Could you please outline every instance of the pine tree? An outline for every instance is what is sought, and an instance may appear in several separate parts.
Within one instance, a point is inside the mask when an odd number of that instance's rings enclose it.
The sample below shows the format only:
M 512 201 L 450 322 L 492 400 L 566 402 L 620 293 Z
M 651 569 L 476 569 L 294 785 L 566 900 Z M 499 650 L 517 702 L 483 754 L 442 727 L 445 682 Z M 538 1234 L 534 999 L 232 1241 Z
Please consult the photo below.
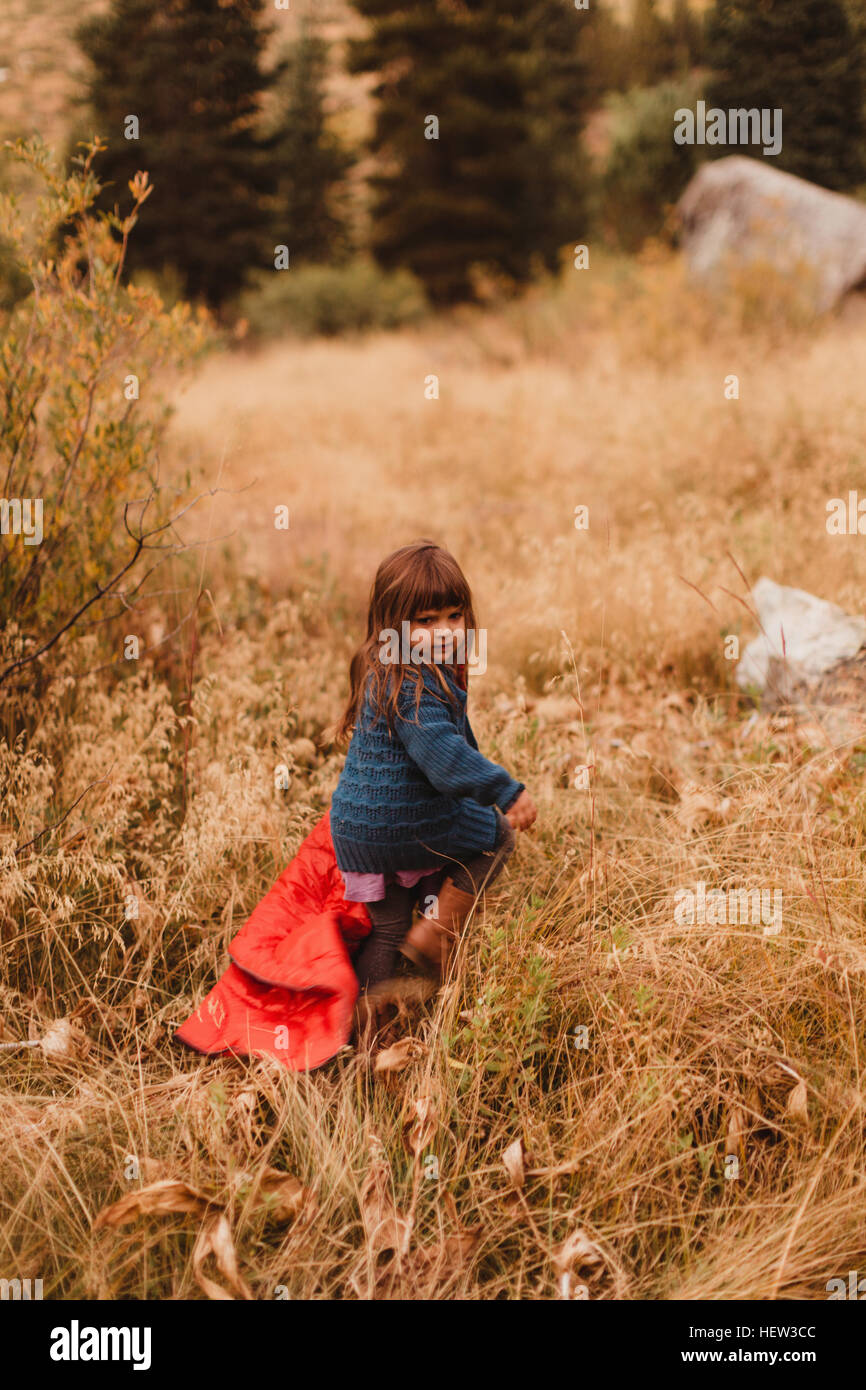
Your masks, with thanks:
M 556 267 L 559 246 L 582 233 L 582 161 L 580 141 L 584 97 L 578 48 L 581 14 L 558 0 L 465 0 L 458 6 L 446 0 L 352 0 L 356 8 L 372 22 L 370 36 L 352 43 L 349 63 L 354 72 L 376 72 L 376 117 L 372 145 L 379 167 L 373 178 L 372 249 L 383 268 L 408 267 L 422 279 L 432 301 L 442 305 L 472 296 L 472 265 L 488 266 L 517 282 L 528 280 L 536 266 Z
M 99 204 L 110 207 L 126 195 L 128 181 L 139 168 L 148 170 L 154 191 L 130 245 L 129 268 L 162 271 L 172 266 L 179 272 L 185 296 L 218 306 L 240 288 L 249 267 L 273 262 L 269 199 L 273 194 L 273 164 L 258 131 L 259 98 L 279 73 L 265 75 L 260 64 L 267 36 L 260 22 L 264 0 L 161 0 L 114 0 L 109 11 L 82 24 L 76 37 L 91 65 L 86 98 L 92 125 L 109 146 L 98 167 L 99 179 L 110 184 Z M 139 121 L 139 138 L 126 139 L 130 115 Z
M 859 41 L 866 35 L 866 0 L 845 0 L 845 7 L 854 31 Z
M 548 270 L 557 268 L 557 250 L 572 240 L 582 241 L 586 230 L 587 190 L 591 175 L 582 145 L 583 127 L 588 107 L 586 70 L 581 54 L 582 17 L 555 0 L 526 6 L 528 43 L 523 78 L 530 123 L 530 155 L 527 199 L 530 212 L 526 234 L 538 248 L 539 259 Z
M 782 109 L 782 151 L 772 162 L 789 172 L 834 190 L 852 189 L 865 179 L 862 57 L 843 4 L 836 0 L 762 0 L 717 0 L 707 26 L 707 60 L 714 72 L 707 95 L 708 105 L 726 110 L 734 108 Z M 745 145 L 734 150 L 723 145 L 710 148 L 716 156 L 736 152 L 762 158 L 761 146 Z
M 277 176 L 275 238 L 289 247 L 293 265 L 306 262 L 334 262 L 345 258 L 350 246 L 342 184 L 353 161 L 330 130 L 326 119 L 324 87 L 328 58 L 328 44 L 315 33 L 310 21 L 304 21 L 299 39 L 292 46 L 280 94 L 286 103 L 272 147 Z
M 628 88 L 630 79 L 630 55 L 628 51 L 627 32 L 617 13 L 602 4 L 595 4 L 587 13 L 581 27 L 580 51 L 585 70 L 585 88 L 588 108 L 593 109 L 599 106 L 606 95 L 613 91 L 623 91 Z
M 636 86 L 652 86 L 672 72 L 675 59 L 675 53 L 669 24 L 657 11 L 656 0 L 634 0 L 629 41 L 630 62 L 629 83 Z
M 863 115 L 862 128 L 864 145 L 866 145 L 866 0 L 845 0 L 846 8 L 855 38 L 856 49 L 860 59 L 862 79 L 862 105 Z M 866 165 L 866 148 L 864 148 L 863 158 Z
M 691 9 L 690 0 L 674 0 L 670 28 L 676 66 L 682 71 L 703 63 L 704 38 L 702 18 Z

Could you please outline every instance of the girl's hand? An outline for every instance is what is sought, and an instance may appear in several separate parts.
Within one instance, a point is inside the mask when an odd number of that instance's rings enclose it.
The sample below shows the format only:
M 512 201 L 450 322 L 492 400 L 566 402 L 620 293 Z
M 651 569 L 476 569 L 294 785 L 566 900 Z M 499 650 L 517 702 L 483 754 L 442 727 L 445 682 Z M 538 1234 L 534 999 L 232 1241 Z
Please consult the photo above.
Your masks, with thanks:
M 506 818 L 515 830 L 526 830 L 533 824 L 537 816 L 537 807 L 525 789 L 505 813 Z

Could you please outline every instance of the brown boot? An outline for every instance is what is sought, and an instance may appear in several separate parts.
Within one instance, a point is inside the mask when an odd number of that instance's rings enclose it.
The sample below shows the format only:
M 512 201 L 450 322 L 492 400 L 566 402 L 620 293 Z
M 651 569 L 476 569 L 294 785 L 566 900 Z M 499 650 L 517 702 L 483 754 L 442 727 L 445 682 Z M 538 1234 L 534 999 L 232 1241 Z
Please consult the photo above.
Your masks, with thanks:
M 405 956 L 422 969 L 435 972 L 442 981 L 446 978 L 452 953 L 467 917 L 476 900 L 476 895 L 459 890 L 451 879 L 447 879 L 440 889 L 438 896 L 438 917 L 422 916 L 409 932 L 400 949 Z
M 353 1039 L 356 1044 L 369 1047 L 379 1027 L 383 1015 L 393 1000 L 388 981 L 371 987 L 369 990 L 362 990 L 357 999 L 353 1015 Z

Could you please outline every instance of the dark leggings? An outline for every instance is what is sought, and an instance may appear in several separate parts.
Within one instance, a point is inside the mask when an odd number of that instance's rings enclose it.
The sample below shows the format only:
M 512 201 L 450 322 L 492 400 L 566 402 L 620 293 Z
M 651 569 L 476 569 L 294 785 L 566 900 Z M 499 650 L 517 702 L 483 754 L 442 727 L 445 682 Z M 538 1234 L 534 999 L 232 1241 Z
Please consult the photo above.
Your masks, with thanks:
M 432 871 L 410 889 L 394 882 L 387 885 L 385 899 L 366 904 L 372 925 L 371 930 L 354 962 L 355 970 L 362 988 L 368 988 L 392 975 L 397 951 L 411 927 L 413 909 L 417 903 L 437 894 L 445 878 L 451 878 L 458 889 L 476 896 L 499 875 L 514 849 L 516 836 L 510 824 L 499 808 L 494 808 L 497 815 L 497 835 L 494 848 L 464 861 L 458 860 L 446 868 Z

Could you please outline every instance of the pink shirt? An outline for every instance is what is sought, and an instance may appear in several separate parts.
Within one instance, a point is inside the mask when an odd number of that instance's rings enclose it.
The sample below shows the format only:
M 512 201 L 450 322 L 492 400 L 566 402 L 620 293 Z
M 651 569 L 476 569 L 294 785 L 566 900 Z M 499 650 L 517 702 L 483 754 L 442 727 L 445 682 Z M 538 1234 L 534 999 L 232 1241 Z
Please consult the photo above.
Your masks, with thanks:
M 352 902 L 379 902 L 386 896 L 386 876 L 382 874 L 368 873 L 343 873 L 346 900 Z M 422 870 L 401 870 L 392 875 L 387 875 L 388 881 L 394 881 L 407 888 L 415 886 L 424 877 L 441 871 L 426 868 Z

